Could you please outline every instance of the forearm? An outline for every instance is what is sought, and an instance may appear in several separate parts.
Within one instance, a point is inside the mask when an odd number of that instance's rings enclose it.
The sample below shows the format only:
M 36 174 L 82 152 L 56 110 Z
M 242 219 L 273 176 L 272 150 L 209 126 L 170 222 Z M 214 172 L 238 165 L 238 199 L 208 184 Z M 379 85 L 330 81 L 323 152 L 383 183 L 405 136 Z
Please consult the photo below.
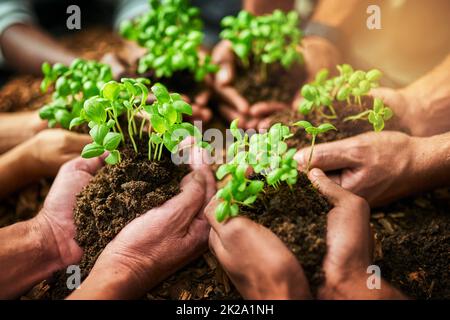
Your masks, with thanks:
M 318 4 L 312 17 L 311 20 L 332 27 L 337 28 L 341 28 L 345 22 L 352 14 L 353 9 L 359 0 L 346 0 L 345 4 L 340 0 L 321 0 Z
M 414 159 L 407 184 L 411 185 L 412 191 L 424 191 L 439 187 L 450 186 L 450 132 L 432 137 L 420 138 L 413 138 L 416 145 L 416 155 Z
M 145 288 L 141 288 L 141 283 L 135 279 L 132 273 L 127 269 L 122 269 L 117 265 L 112 265 L 108 267 L 94 266 L 94 267 L 89 275 L 83 282 L 80 287 L 71 294 L 67 299 L 70 300 L 113 300 L 136 299 L 141 297 L 146 292 Z
M 32 137 L 40 131 L 46 128 L 47 124 L 46 121 L 41 120 L 37 112 L 35 111 L 26 111 L 28 112 L 12 113 L 4 113 L 0 114 L 0 154 L 4 153 L 19 144 L 27 140 Z
M 369 277 L 373 277 L 373 275 L 363 273 L 360 275 L 353 274 L 351 279 L 332 285 L 327 285 L 319 291 L 319 298 L 329 300 L 403 300 L 408 298 L 405 295 L 382 279 L 378 279 L 379 283 L 379 286 L 370 289 L 368 283 Z
M 58 62 L 69 65 L 76 56 L 71 52 L 62 46 L 49 35 L 35 26 L 27 24 L 14 24 L 4 31 L 0 39 L 2 49 L 5 59 L 9 65 L 22 72 L 41 75 L 41 66 L 43 62 L 48 62 L 51 64 Z
M 29 146 L 24 143 L 12 149 L 4 154 L 0 157 L 0 199 L 7 195 L 32 182 L 40 179 L 41 177 L 37 169 L 34 162 L 30 157 L 27 149 Z
M 40 223 L 38 217 L 31 220 L 22 222 L 0 229 L 0 264 L 2 269 L 0 275 L 0 299 L 11 299 L 16 298 L 29 289 L 37 283 L 51 276 L 51 274 L 60 268 L 57 251 L 50 249 L 54 247 L 54 238 L 44 237 L 41 228 L 45 228 L 45 225 Z
M 400 90 L 406 98 L 407 104 L 403 113 L 410 119 L 409 124 L 410 129 L 413 134 L 423 136 L 450 131 L 450 72 L 450 55 L 448 55 L 444 61 L 424 76 L 410 85 Z
M 294 9 L 295 0 L 283 0 L 279 1 L 269 0 L 244 0 L 243 5 L 243 9 L 252 13 L 256 15 L 262 15 L 270 13 L 277 9 L 279 9 L 287 12 Z

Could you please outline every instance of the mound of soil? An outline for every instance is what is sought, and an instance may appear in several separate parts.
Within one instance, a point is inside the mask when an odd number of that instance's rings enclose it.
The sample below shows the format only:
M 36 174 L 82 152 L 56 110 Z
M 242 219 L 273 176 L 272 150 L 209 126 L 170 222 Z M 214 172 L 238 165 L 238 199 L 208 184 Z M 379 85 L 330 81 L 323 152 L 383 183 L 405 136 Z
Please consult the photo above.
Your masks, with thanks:
M 449 266 L 450 256 L 450 188 L 428 192 L 395 202 L 383 208 L 372 210 L 372 220 L 375 230 L 376 246 L 374 263 L 380 266 L 382 276 L 389 282 L 411 297 L 421 299 L 450 299 L 450 270 Z M 316 125 L 325 122 L 331 122 L 339 131 L 330 131 L 318 137 L 316 141 L 320 143 L 329 142 L 343 139 L 373 130 L 372 126 L 366 121 L 355 121 L 341 122 L 345 117 L 359 113 L 372 105 L 372 98 L 365 97 L 361 106 L 356 105 L 346 106 L 339 104 L 334 105 L 338 118 L 327 120 L 315 112 L 307 116 L 302 116 L 295 112 L 282 112 L 275 115 L 272 119 L 272 123 L 280 122 L 288 125 L 296 121 L 304 119 Z M 304 130 L 297 127 L 291 127 L 291 131 L 295 133 L 293 138 L 287 141 L 289 147 L 302 148 L 310 145 L 311 138 Z M 394 118 L 386 122 L 386 130 L 392 130 L 399 127 Z
M 291 188 L 284 184 L 277 190 L 271 187 L 266 187 L 265 192 L 254 204 L 252 208 L 244 207 L 240 208 L 242 214 L 270 229 L 281 239 L 300 261 L 314 293 L 324 279 L 322 268 L 322 261 L 326 252 L 326 224 L 327 214 L 331 208 L 327 200 L 313 186 L 305 174 L 301 173 L 295 186 Z M 211 253 L 207 253 L 201 258 L 170 277 L 154 289 L 147 295 L 147 299 L 241 299 L 240 295 L 230 282 L 227 276 Z
M 159 206 L 180 192 L 179 185 L 181 180 L 189 171 L 187 166 L 177 166 L 172 162 L 169 154 L 164 154 L 162 160 L 157 162 L 149 161 L 145 149 L 146 144 L 143 140 L 138 149 L 144 151 L 138 154 L 129 146 L 122 150 L 123 162 L 113 166 L 108 165 L 102 168 L 78 196 L 74 212 L 74 219 L 77 229 L 76 240 L 84 252 L 80 265 L 82 280 L 88 275 L 99 255 L 108 243 L 119 233 L 122 228 L 132 220 L 151 209 Z M 53 284 L 52 289 L 49 293 L 52 299 L 61 299 L 70 294 L 66 287 L 66 275 L 63 270 L 56 276 L 57 282 Z
M 299 90 L 305 79 L 305 73 L 303 67 L 296 63 L 287 70 L 278 63 L 267 65 L 266 76 L 264 76 L 260 64 L 250 62 L 249 68 L 245 68 L 241 63 L 237 63 L 236 76 L 233 85 L 237 90 L 244 97 L 252 104 L 262 101 L 278 101 L 286 104 L 290 104 Z

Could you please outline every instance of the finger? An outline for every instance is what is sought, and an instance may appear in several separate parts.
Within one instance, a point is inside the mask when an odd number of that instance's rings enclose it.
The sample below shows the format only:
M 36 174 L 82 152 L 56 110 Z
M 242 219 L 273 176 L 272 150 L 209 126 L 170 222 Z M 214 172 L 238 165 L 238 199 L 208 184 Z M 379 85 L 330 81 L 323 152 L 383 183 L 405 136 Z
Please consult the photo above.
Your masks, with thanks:
M 353 138 L 326 143 L 316 145 L 311 160 L 310 167 L 314 167 L 322 169 L 323 171 L 338 170 L 348 168 L 352 168 L 359 165 L 359 161 L 352 156 L 352 153 L 348 152 L 352 145 L 350 139 L 355 139 Z M 299 169 L 306 168 L 310 157 L 311 147 L 300 149 L 293 158 L 298 162 Z
M 204 90 L 197 95 L 194 100 L 195 104 L 199 104 L 198 105 L 203 107 L 206 106 L 209 100 L 211 93 L 209 90 Z
M 218 92 L 227 103 L 233 107 L 239 112 L 243 114 L 247 114 L 249 111 L 249 107 L 250 109 L 249 103 L 236 89 L 232 87 L 227 86 L 225 87 L 216 87 L 217 92 Z
M 250 107 L 250 115 L 256 117 L 264 117 L 279 111 L 281 111 L 289 108 L 288 107 L 287 105 L 279 102 L 273 101 L 269 101 L 267 102 L 259 102 L 255 104 Z
M 211 229 L 209 235 L 209 247 L 211 251 L 214 255 L 220 262 L 220 258 L 223 257 L 226 252 L 225 248 L 223 246 L 220 238 L 216 231 L 213 229 Z
M 319 189 L 321 193 L 329 199 L 331 203 L 337 206 L 345 202 L 346 198 L 353 196 L 354 195 L 344 189 L 326 176 L 322 170 L 314 168 L 307 174 L 313 184 Z
M 204 204 L 206 189 L 206 181 L 205 174 L 200 170 L 195 170 L 182 179 L 180 186 L 182 191 L 178 195 L 164 203 L 161 207 L 151 210 L 153 214 L 159 214 L 163 216 L 165 220 L 170 220 L 169 223 L 180 224 L 181 227 L 186 227 L 190 225 L 190 223 L 195 217 Z
M 220 70 L 216 73 L 215 78 L 216 84 L 222 86 L 229 85 L 233 81 L 234 77 L 234 56 L 231 45 L 229 41 L 220 41 L 215 47 L 212 52 L 212 59 L 215 64 L 219 65 Z
M 248 129 L 257 129 L 259 121 L 261 120 L 255 118 L 253 119 L 251 119 L 246 123 L 245 128 Z
M 62 166 L 58 175 L 70 173 L 75 172 L 83 172 L 91 176 L 95 175 L 99 169 L 103 167 L 105 163 L 103 157 L 100 157 L 88 159 L 84 159 L 78 156 L 78 157 L 74 159 L 67 162 Z
M 296 112 L 298 111 L 296 110 L 298 110 L 301 103 L 304 98 L 303 97 L 300 93 L 297 93 L 293 101 L 291 107 L 292 105 L 292 110 Z
M 68 140 L 67 148 L 68 152 L 81 152 L 86 145 L 92 142 L 92 138 L 89 135 L 85 134 L 81 134 L 67 131 L 66 133 L 65 133 Z
M 263 119 L 258 122 L 258 130 L 265 130 L 269 129 L 272 123 L 272 118 L 268 117 L 264 119 Z
M 221 228 L 221 223 L 217 222 L 215 211 L 217 207 L 221 201 L 215 197 L 213 197 L 208 204 L 205 209 L 205 216 L 208 222 L 211 226 L 214 231 L 218 232 Z
M 240 119 L 239 120 L 238 126 L 242 128 L 246 128 L 246 120 L 244 116 L 235 110 L 233 109 L 228 105 L 222 105 L 218 108 L 220 113 L 227 121 L 231 122 L 236 119 Z

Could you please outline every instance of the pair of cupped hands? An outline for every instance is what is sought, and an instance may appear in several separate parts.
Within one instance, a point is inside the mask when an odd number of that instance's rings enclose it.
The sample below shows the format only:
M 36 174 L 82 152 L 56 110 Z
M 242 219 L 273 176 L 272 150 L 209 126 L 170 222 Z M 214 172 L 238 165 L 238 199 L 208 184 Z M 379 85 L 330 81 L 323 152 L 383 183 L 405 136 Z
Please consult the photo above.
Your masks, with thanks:
M 214 212 L 219 200 L 215 199 L 216 185 L 211 169 L 205 163 L 206 152 L 193 146 L 190 150 L 191 171 L 180 183 L 181 192 L 161 206 L 153 209 L 135 219 L 122 229 L 99 256 L 90 274 L 82 284 L 80 289 L 73 292 L 69 298 L 76 299 L 116 299 L 137 298 L 168 276 L 205 252 L 209 246 L 240 293 L 247 299 L 307 299 L 312 297 L 306 277 L 298 260 L 279 238 L 266 228 L 244 217 L 237 217 L 223 223 L 217 223 Z M 371 235 L 369 223 L 369 207 L 364 200 L 343 189 L 317 169 L 309 171 L 310 179 L 335 207 L 329 212 L 327 236 L 328 251 L 323 266 L 327 280 L 317 295 L 324 298 L 331 298 L 339 287 L 339 292 L 345 292 L 344 286 L 351 286 L 356 281 L 366 282 L 366 269 L 371 259 Z M 57 269 L 63 269 L 70 265 L 79 263 L 83 252 L 74 239 L 76 228 L 72 217 L 76 196 L 104 164 L 101 158 L 87 160 L 78 158 L 63 164 L 54 182 L 41 211 L 34 219 L 34 224 L 48 244 L 46 248 L 54 253 Z

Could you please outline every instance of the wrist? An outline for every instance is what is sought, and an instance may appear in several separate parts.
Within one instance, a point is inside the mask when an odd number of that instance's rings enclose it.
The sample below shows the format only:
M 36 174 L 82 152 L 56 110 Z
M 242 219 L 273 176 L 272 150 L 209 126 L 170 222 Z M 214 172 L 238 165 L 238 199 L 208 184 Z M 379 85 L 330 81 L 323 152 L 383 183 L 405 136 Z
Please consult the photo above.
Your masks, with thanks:
M 142 297 L 148 289 L 143 283 L 138 275 L 131 269 L 119 263 L 108 263 L 105 259 L 100 256 L 91 271 L 89 275 L 81 285 L 79 289 L 74 292 L 67 298 L 71 300 L 82 300 L 86 299 L 97 300 L 112 300 L 135 299 Z

